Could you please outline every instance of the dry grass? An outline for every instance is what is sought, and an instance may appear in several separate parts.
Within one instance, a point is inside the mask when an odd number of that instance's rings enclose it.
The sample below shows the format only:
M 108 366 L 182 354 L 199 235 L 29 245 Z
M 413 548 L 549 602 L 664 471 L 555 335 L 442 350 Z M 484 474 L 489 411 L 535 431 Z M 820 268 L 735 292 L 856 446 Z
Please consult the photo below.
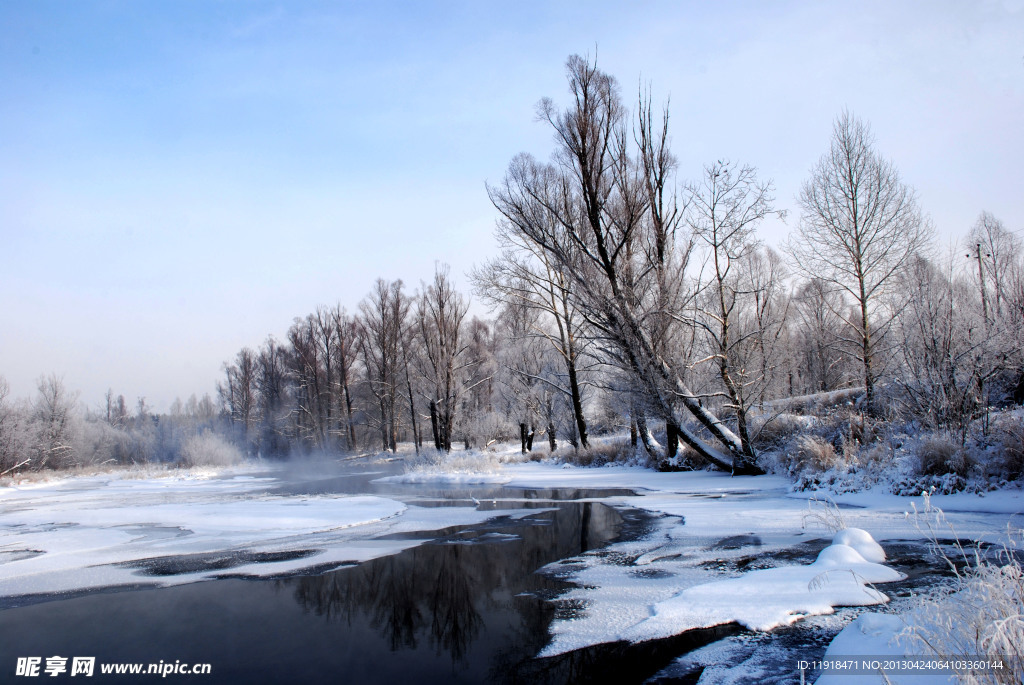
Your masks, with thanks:
M 946 527 L 956 540 L 956 533 L 946 521 L 941 509 L 931 507 L 929 498 L 925 496 L 924 512 L 916 513 L 919 527 L 927 534 L 934 548 L 949 565 L 955 576 L 954 585 L 939 590 L 926 597 L 913 614 L 906 634 L 931 653 L 940 656 L 995 659 L 1002 660 L 1004 668 L 982 670 L 964 669 L 957 672 L 959 682 L 974 685 L 1024 683 L 1024 572 L 1015 547 L 1023 539 L 1020 530 L 1008 530 L 1007 542 L 995 556 L 985 554 L 978 546 L 968 551 L 958 544 L 956 555 L 962 558 L 954 562 L 942 551 L 937 542 L 939 528 Z
M 1024 477 L 1024 421 L 1017 417 L 1013 419 L 1009 418 L 999 423 L 996 433 L 1002 452 L 1002 468 L 1009 479 L 1019 479 Z
M 802 527 L 806 529 L 809 523 L 823 527 L 833 534 L 845 529 L 848 527 L 840 509 L 831 499 L 821 499 L 814 497 L 808 500 L 808 512 L 802 516 Z
M 591 439 L 589 449 L 569 450 L 557 455 L 562 461 L 584 467 L 595 467 L 610 463 L 626 463 L 635 458 L 635 451 L 626 438 L 610 438 L 608 439 Z
M 834 467 L 840 463 L 840 459 L 831 443 L 817 436 L 811 435 L 802 435 L 795 442 L 794 448 L 780 457 L 780 462 L 791 473 L 810 472 L 824 472 Z
M 952 473 L 963 477 L 967 475 L 971 465 L 967 452 L 952 442 L 941 437 L 931 437 L 922 441 L 915 452 L 918 460 L 917 470 L 920 475 L 931 475 L 940 476 L 948 473 Z
M 752 429 L 753 441 L 756 447 L 761 450 L 767 450 L 779 448 L 799 434 L 807 432 L 815 422 L 809 417 L 786 413 L 772 416 L 756 417 Z

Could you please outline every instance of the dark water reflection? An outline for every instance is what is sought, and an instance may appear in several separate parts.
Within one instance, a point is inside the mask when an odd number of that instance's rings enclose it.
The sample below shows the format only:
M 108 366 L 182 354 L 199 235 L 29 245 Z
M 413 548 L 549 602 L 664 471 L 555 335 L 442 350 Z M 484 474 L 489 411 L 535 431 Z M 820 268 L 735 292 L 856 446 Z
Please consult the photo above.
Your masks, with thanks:
M 624 514 L 597 502 L 561 502 L 551 511 L 536 511 L 523 518 L 500 517 L 387 557 L 321 575 L 272 580 L 224 579 L 170 588 L 91 594 L 0 611 L 0 682 L 19 682 L 13 672 L 17 656 L 96 656 L 98 662 L 200 662 L 212 664 L 212 676 L 168 675 L 168 682 L 242 683 L 401 682 L 425 683 L 566 682 L 579 679 L 578 666 L 566 660 L 549 661 L 539 673 L 534 655 L 548 642 L 547 629 L 559 605 L 549 601 L 567 586 L 561 580 L 534 572 L 545 565 L 641 531 L 647 521 L 638 511 Z M 107 680 L 126 682 L 125 676 L 107 676 Z

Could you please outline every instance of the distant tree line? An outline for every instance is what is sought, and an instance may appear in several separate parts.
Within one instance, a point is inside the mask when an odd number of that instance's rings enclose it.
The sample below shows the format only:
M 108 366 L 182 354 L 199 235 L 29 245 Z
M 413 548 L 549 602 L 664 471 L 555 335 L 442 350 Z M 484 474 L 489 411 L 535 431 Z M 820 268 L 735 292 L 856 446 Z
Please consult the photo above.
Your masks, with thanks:
M 76 393 L 69 390 L 59 376 L 52 374 L 37 380 L 37 393 L 31 400 L 11 398 L 7 381 L 0 376 L 0 477 L 30 470 L 61 469 L 86 465 L 164 463 L 223 463 L 232 461 L 241 454 L 221 437 L 231 430 L 230 421 L 223 417 L 216 403 L 208 394 L 199 399 L 194 395 L 185 402 L 175 401 L 167 414 L 153 414 L 142 397 L 131 408 L 122 395 L 115 396 L 111 390 L 105 395 L 105 406 L 98 410 L 82 410 Z

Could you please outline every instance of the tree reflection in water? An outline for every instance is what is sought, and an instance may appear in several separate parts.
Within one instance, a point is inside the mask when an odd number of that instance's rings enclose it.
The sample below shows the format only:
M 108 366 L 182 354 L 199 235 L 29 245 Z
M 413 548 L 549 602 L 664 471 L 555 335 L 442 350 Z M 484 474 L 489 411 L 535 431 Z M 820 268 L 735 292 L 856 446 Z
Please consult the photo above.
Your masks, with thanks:
M 295 598 L 308 611 L 351 626 L 365 620 L 394 651 L 419 649 L 426 645 L 438 655 L 448 654 L 454 669 L 467 669 L 471 662 L 494 679 L 503 680 L 513 675 L 518 663 L 531 660 L 549 639 L 547 633 L 555 608 L 543 599 L 566 587 L 564 582 L 534 572 L 546 564 L 603 546 L 617 536 L 623 520 L 615 510 L 600 503 L 559 503 L 554 511 L 540 511 L 523 520 L 501 517 L 481 526 L 380 559 L 317 576 L 293 578 L 283 582 L 294 589 Z

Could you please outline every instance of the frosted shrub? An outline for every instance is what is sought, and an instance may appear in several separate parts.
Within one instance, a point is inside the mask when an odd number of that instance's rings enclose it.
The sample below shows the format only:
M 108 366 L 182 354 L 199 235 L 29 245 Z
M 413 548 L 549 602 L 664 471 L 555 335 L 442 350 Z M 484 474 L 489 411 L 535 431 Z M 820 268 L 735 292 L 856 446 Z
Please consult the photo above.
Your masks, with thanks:
M 981 560 L 961 572 L 954 587 L 933 594 L 913 613 L 913 623 L 907 632 L 928 650 L 937 655 L 960 657 L 988 656 L 994 659 L 1003 659 L 1003 671 L 965 671 L 958 674 L 961 683 L 1020 683 L 1024 672 L 1024 578 L 1019 562 L 1009 556 L 1003 564 Z
M 780 462 L 792 473 L 798 473 L 807 471 L 818 472 L 824 472 L 836 466 L 839 460 L 833 445 L 820 437 L 812 435 L 803 435 L 796 440 L 793 448 L 787 453 L 780 457 Z
M 918 473 L 925 476 L 930 475 L 940 476 L 951 472 L 962 477 L 966 475 L 971 465 L 966 451 L 951 442 L 940 437 L 932 437 L 922 441 L 916 451 L 918 462 Z
M 242 456 L 238 448 L 212 432 L 207 431 L 186 439 L 183 443 L 181 449 L 181 462 L 187 466 L 226 466 L 242 461 Z
M 913 612 L 906 633 L 933 654 L 954 657 L 986 657 L 1003 660 L 1003 670 L 980 671 L 964 670 L 957 673 L 960 682 L 970 684 L 995 683 L 1022 683 L 1024 676 L 1024 571 L 1015 550 L 1015 542 L 1022 539 L 1020 530 L 1010 532 L 1007 543 L 995 557 L 985 555 L 977 548 L 969 552 L 958 546 L 957 553 L 960 563 L 954 563 L 937 545 L 937 525 L 945 522 L 941 510 L 931 507 L 926 495 L 923 519 L 933 546 L 951 567 L 956 579 L 952 586 L 935 591 Z
M 412 473 L 438 475 L 461 475 L 487 473 L 492 473 L 502 470 L 501 459 L 494 452 L 473 450 L 463 451 L 454 451 L 450 453 L 439 452 L 435 449 L 427 448 L 422 451 L 419 457 L 410 460 L 410 467 L 408 471 Z
M 999 423 L 996 433 L 1002 455 L 1002 466 L 1005 476 L 1010 479 L 1019 479 L 1024 476 L 1024 420 L 1019 416 L 1007 417 Z
M 812 417 L 800 416 L 793 414 L 780 414 L 774 416 L 758 417 L 752 422 L 754 425 L 752 430 L 753 440 L 758 449 L 777 449 L 797 435 L 808 431 L 814 424 Z

